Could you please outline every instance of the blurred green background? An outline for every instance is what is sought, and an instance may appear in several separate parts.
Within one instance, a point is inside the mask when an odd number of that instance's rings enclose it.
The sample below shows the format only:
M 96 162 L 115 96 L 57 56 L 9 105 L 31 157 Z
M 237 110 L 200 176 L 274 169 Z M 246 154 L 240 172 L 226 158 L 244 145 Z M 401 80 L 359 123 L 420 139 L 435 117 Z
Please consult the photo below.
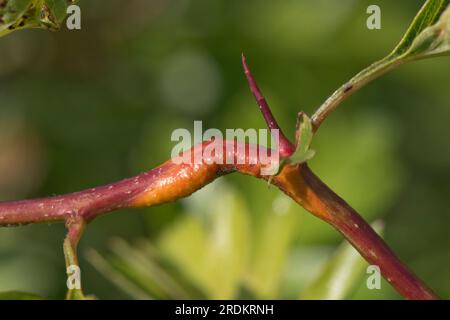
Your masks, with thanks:
M 387 54 L 394 47 L 423 1 L 289 0 L 285 1 L 189 0 L 135 0 L 81 1 L 82 30 L 51 32 L 39 30 L 18 31 L 0 39 L 0 201 L 66 193 L 114 181 L 149 170 L 170 157 L 172 130 L 183 127 L 193 130 L 193 120 L 203 120 L 203 128 L 265 128 L 264 122 L 248 89 L 240 62 L 240 52 L 245 52 L 254 73 L 283 129 L 293 138 L 296 114 L 300 109 L 310 114 L 339 86 L 364 67 Z M 222 178 L 190 197 L 172 204 L 145 209 L 119 211 L 91 222 L 79 246 L 84 290 L 102 299 L 131 298 L 299 298 L 316 280 L 343 238 L 332 228 L 312 216 L 265 182 L 235 174 Z M 450 298 L 450 150 L 447 139 L 450 135 L 450 59 L 443 57 L 407 65 L 375 81 L 346 101 L 324 124 L 312 144 L 318 155 L 309 163 L 317 175 L 369 220 L 382 219 L 385 224 L 384 237 L 397 254 L 442 297 Z M 0 291 L 19 290 L 36 293 L 48 298 L 63 298 L 66 289 L 62 243 L 65 231 L 62 224 L 0 228 Z M 400 298 L 384 281 L 380 290 L 367 290 L 364 263 L 344 270 L 355 275 L 345 295 L 332 297 L 384 299 Z M 381 6 L 382 30 L 366 29 L 366 9 L 371 3 Z

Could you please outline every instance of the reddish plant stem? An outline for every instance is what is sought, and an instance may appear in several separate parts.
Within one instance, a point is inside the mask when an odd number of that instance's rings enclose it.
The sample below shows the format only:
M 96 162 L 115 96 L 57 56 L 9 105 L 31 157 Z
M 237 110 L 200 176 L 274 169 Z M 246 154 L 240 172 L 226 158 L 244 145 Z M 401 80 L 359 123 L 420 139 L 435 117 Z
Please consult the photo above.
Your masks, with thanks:
M 268 180 L 279 188 L 307 210 L 330 224 L 343 234 L 368 262 L 379 266 L 383 275 L 399 293 L 408 299 L 437 299 L 436 295 L 423 282 L 407 269 L 364 219 L 311 172 L 307 165 L 286 165 L 276 177 L 262 176 L 261 169 L 267 164 L 262 162 L 261 151 L 267 154 L 275 151 L 265 150 L 259 146 L 239 143 L 232 141 L 221 141 L 215 140 L 202 143 L 180 155 L 183 159 L 190 158 L 190 163 L 180 163 L 173 159 L 150 171 L 134 177 L 100 187 L 66 195 L 39 199 L 8 202 L 0 202 L 0 226 L 17 225 L 31 223 L 57 221 L 65 221 L 69 231 L 65 244 L 70 262 L 76 263 L 76 248 L 85 223 L 105 213 L 122 208 L 150 206 L 170 202 L 189 195 L 222 175 L 236 171 L 241 173 Z M 294 150 L 294 146 L 282 132 L 249 69 L 244 56 L 241 57 L 250 88 L 270 129 L 278 129 L 280 134 L 280 147 L 277 151 L 282 158 L 290 156 Z M 203 149 L 213 143 L 215 144 L 214 153 L 206 156 Z M 218 164 L 217 158 L 226 159 L 231 155 L 233 164 Z M 203 159 L 198 164 L 194 159 Z
M 258 86 L 256 81 L 253 76 L 247 63 L 246 58 L 244 54 L 242 54 L 242 63 L 247 80 L 251 91 L 254 96 L 262 114 L 270 130 L 279 130 L 279 150 L 280 156 L 284 157 L 288 157 L 295 151 L 295 147 L 284 134 L 273 115 L 269 106 L 261 91 Z
M 104 186 L 66 195 L 40 199 L 0 203 L 0 225 L 20 224 L 36 222 L 79 219 L 89 221 L 98 216 L 119 208 L 150 206 L 165 203 L 187 196 L 222 175 L 236 171 L 259 178 L 268 179 L 268 176 L 261 176 L 260 171 L 263 166 L 259 160 L 259 154 L 254 152 L 257 146 L 240 144 L 224 140 L 222 154 L 216 154 L 212 156 L 221 156 L 231 152 L 234 157 L 234 163 L 238 163 L 238 158 L 242 164 L 226 165 L 210 164 L 212 159 L 204 158 L 201 164 L 175 164 L 171 159 L 159 167 L 135 177 Z M 346 203 L 314 175 L 307 166 L 287 165 L 271 182 L 310 212 L 329 223 L 345 236 L 369 263 L 379 266 L 383 275 L 401 295 L 409 299 L 436 299 L 437 297 L 425 284 L 406 268 L 368 224 Z M 188 151 L 191 155 L 191 159 L 195 159 L 194 153 L 202 152 L 210 142 L 205 142 Z
M 85 227 L 85 221 L 80 217 L 72 216 L 66 218 L 66 225 L 68 232 L 64 241 L 63 247 L 64 251 L 66 268 L 66 272 L 70 275 L 74 272 L 79 272 L 73 269 L 74 267 L 78 268 L 77 246 Z M 79 299 L 85 299 L 80 283 L 80 288 L 69 288 L 66 295 L 66 299 L 70 300 Z
M 305 164 L 297 168 L 291 166 L 287 168 L 280 180 L 276 180 L 276 184 L 286 193 L 312 213 L 327 222 L 340 232 L 360 253 L 370 264 L 378 266 L 385 279 L 402 295 L 408 299 L 418 299 L 423 300 L 438 299 L 437 295 L 429 288 L 405 266 L 387 245 L 384 241 L 360 215 L 326 185 Z
M 37 199 L 6 202 L 0 202 L 0 226 L 10 226 L 44 222 L 82 220 L 88 222 L 98 216 L 118 209 L 156 205 L 176 200 L 189 195 L 223 174 L 233 170 L 232 166 L 214 164 L 214 159 L 195 155 L 199 153 L 203 153 L 204 147 L 213 142 L 204 142 L 187 151 L 191 155 L 192 164 L 175 164 L 171 159 L 154 169 L 136 176 L 117 182 L 64 195 Z M 228 153 L 232 154 L 234 163 L 254 163 L 246 167 L 260 168 L 258 160 L 257 147 L 229 141 L 224 141 L 220 156 L 224 156 Z M 201 163 L 195 164 L 194 159 L 202 159 Z M 213 163 L 207 166 L 206 162 Z

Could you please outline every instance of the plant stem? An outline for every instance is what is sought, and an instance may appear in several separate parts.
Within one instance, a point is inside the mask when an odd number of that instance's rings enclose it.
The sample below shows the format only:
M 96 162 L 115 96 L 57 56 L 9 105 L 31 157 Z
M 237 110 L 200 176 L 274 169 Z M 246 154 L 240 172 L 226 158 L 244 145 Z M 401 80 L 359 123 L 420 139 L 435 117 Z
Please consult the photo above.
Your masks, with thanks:
M 316 111 L 311 118 L 314 132 L 318 130 L 323 121 L 328 117 L 330 113 L 334 110 L 346 99 L 359 89 L 371 81 L 406 62 L 406 61 L 399 58 L 384 59 L 374 63 L 357 74 L 333 93 Z
M 253 77 L 243 55 L 242 62 L 251 90 L 270 129 L 280 129 L 280 149 L 261 153 L 261 146 L 240 143 L 233 141 L 209 141 L 198 144 L 180 156 L 185 159 L 202 159 L 201 164 L 194 161 L 187 163 L 170 160 L 150 171 L 134 177 L 100 187 L 66 195 L 39 199 L 8 202 L 0 202 L 0 226 L 6 226 L 40 222 L 65 221 L 69 231 L 64 246 L 67 265 L 77 264 L 76 253 L 77 244 L 85 223 L 105 213 L 122 208 L 151 206 L 173 201 L 189 195 L 222 175 L 235 171 L 270 181 L 307 210 L 330 224 L 343 234 L 368 262 L 379 266 L 383 275 L 401 295 L 409 299 L 437 299 L 436 295 L 418 278 L 406 268 L 364 219 L 312 173 L 306 164 L 300 165 L 289 164 L 284 166 L 280 173 L 273 177 L 262 176 L 260 172 L 263 166 L 258 155 L 279 152 L 282 158 L 292 155 L 294 146 L 283 134 L 257 84 Z M 326 117 L 347 97 L 365 84 L 405 61 L 400 59 L 383 60 L 368 67 L 339 89 L 325 102 L 312 118 L 313 129 L 317 130 Z M 209 143 L 219 143 L 223 149 L 215 149 L 215 154 L 206 159 L 203 150 Z M 228 154 L 233 156 L 232 164 L 219 164 L 215 159 L 229 159 Z M 84 298 L 81 290 L 68 293 L 68 297 Z
M 236 171 L 240 173 L 267 180 L 269 176 L 261 176 L 260 171 L 263 166 L 257 157 L 252 159 L 250 150 L 259 146 L 245 144 L 243 149 L 233 141 L 223 141 L 223 153 L 233 151 L 234 163 L 239 159 L 245 159 L 245 164 L 231 165 L 227 164 L 219 165 L 207 158 L 203 164 L 174 164 L 171 159 L 159 167 L 135 177 L 104 186 L 72 194 L 42 199 L 0 203 L 0 225 L 19 224 L 45 221 L 66 220 L 69 227 L 69 232 L 65 247 L 69 254 L 67 263 L 74 262 L 74 254 L 81 231 L 77 221 L 89 221 L 103 214 L 120 208 L 150 206 L 170 202 L 189 195 L 220 176 Z M 310 212 L 329 223 L 345 236 L 369 263 L 378 265 L 385 277 L 400 294 L 409 299 L 433 299 L 438 298 L 426 285 L 405 267 L 384 242 L 356 212 L 314 175 L 306 165 L 286 165 L 277 176 L 273 177 L 272 183 Z M 187 151 L 195 159 L 195 153 L 202 152 L 204 147 L 211 142 L 205 142 Z M 76 221 L 76 228 L 70 229 L 71 221 Z
M 406 267 L 387 245 L 384 241 L 360 215 L 328 187 L 304 164 L 299 167 L 288 167 L 280 179 L 275 179 L 275 184 L 286 193 L 312 213 L 329 223 L 341 233 L 360 253 L 370 264 L 377 265 L 385 279 L 402 295 L 408 299 L 419 299 L 423 300 L 438 299 L 437 295 Z
M 242 54 L 242 63 L 247 80 L 251 91 L 254 96 L 257 103 L 264 118 L 269 129 L 274 130 L 279 130 L 279 152 L 281 157 L 287 157 L 291 155 L 295 150 L 295 146 L 287 138 L 278 124 L 265 98 L 257 84 L 256 80 L 255 80 L 247 63 L 246 58 L 244 54 Z
M 69 276 L 76 271 L 77 276 L 81 276 L 78 262 L 77 249 L 78 243 L 80 239 L 85 227 L 85 223 L 83 219 L 78 217 L 69 217 L 66 222 L 66 226 L 68 230 L 68 232 L 63 245 L 64 254 L 65 258 L 66 270 Z M 80 288 L 71 288 L 69 285 L 70 280 L 69 277 L 67 281 L 68 287 L 66 298 L 68 300 L 81 300 L 86 299 L 83 293 L 81 286 L 81 279 L 77 279 L 79 282 Z
M 83 191 L 64 195 L 37 199 L 6 202 L 0 202 L 0 226 L 11 226 L 32 223 L 60 221 L 65 221 L 77 217 L 81 217 L 88 222 L 100 214 L 131 206 L 131 200 L 138 194 L 142 193 L 147 188 L 152 188 L 152 186 L 162 180 L 161 177 L 173 167 L 169 164 L 154 169 L 131 178 L 125 179 L 121 181 L 99 187 L 87 189 Z

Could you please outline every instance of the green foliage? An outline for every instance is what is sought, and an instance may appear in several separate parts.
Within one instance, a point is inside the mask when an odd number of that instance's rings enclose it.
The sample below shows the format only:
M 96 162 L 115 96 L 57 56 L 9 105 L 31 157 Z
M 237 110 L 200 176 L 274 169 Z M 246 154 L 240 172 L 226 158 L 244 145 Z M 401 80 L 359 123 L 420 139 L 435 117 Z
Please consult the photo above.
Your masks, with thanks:
M 30 28 L 39 28 L 53 30 L 59 29 L 61 24 L 65 17 L 66 13 L 66 9 L 70 2 L 66 0 L 0 0 L 0 37 L 16 30 Z
M 9 291 L 7 292 L 0 292 L 0 300 L 43 300 L 43 298 L 35 294 L 17 291 Z
M 110 253 L 103 256 L 93 250 L 88 251 L 88 260 L 106 277 L 131 297 L 139 299 L 229 299 L 246 298 L 269 299 L 287 298 L 285 290 L 290 280 L 285 274 L 293 251 L 295 237 L 307 227 L 300 221 L 294 205 L 286 196 L 276 197 L 272 210 L 262 214 L 262 221 L 258 224 L 253 224 L 242 199 L 230 186 L 220 183 L 208 187 L 187 200 L 188 211 L 173 225 L 168 227 L 156 241 L 142 240 L 133 245 L 116 238 L 110 243 Z M 357 287 L 362 284 L 366 262 L 350 244 L 344 241 L 326 263 L 321 267 L 322 271 L 309 283 L 305 292 L 300 295 L 300 299 L 342 299 L 351 297 Z M 218 201 L 210 195 L 219 192 L 225 196 Z M 372 226 L 379 232 L 382 228 L 382 223 L 376 223 Z M 298 297 L 301 291 L 297 288 L 292 298 Z M 298 263 L 307 265 L 307 261 L 303 260 Z
M 315 151 L 310 148 L 313 136 L 313 130 L 311 120 L 305 113 L 301 112 L 297 115 L 296 136 L 296 145 L 294 153 L 290 157 L 282 159 L 282 160 L 278 168 L 278 172 L 274 175 L 277 175 L 283 168 L 285 166 L 289 164 L 298 165 L 306 162 L 314 157 Z M 270 184 L 273 177 L 268 180 L 269 184 Z
M 449 50 L 448 44 L 450 37 L 450 13 L 449 0 L 428 0 L 423 6 L 412 22 L 408 29 L 399 43 L 390 55 L 390 57 L 405 56 L 413 54 L 431 54 L 432 51 L 439 50 L 443 53 Z
M 315 153 L 310 147 L 312 140 L 313 136 L 313 132 L 311 120 L 304 112 L 299 113 L 297 118 L 296 139 L 296 149 L 292 156 L 286 159 L 286 163 L 296 164 L 300 164 L 312 159 Z
M 249 297 L 258 298 L 272 298 L 280 295 L 279 291 L 283 280 L 283 273 L 296 231 L 298 216 L 293 212 L 277 214 L 270 211 L 264 214 L 265 218 L 259 228 L 254 229 L 250 223 L 250 215 L 241 196 L 230 187 L 221 182 L 207 187 L 187 200 L 188 210 L 183 217 L 165 230 L 155 243 L 143 240 L 133 247 L 121 240 L 114 240 L 111 244 L 111 253 L 104 258 L 94 251 L 90 251 L 89 258 L 90 262 L 122 289 L 135 298 L 183 299 L 194 298 L 228 299 Z M 211 195 L 217 193 L 221 194 L 219 200 Z M 282 201 L 291 201 L 284 197 Z
M 358 81 L 368 81 L 364 79 L 372 79 L 376 75 L 388 70 L 393 67 L 401 64 L 407 62 L 439 55 L 445 55 L 450 54 L 450 0 L 427 0 L 413 21 L 397 46 L 387 57 L 375 63 L 357 75 Z
M 406 54 L 418 59 L 440 55 L 445 55 L 450 53 L 450 5 L 449 5 L 438 21 L 433 25 L 427 28 L 420 33 L 415 40 L 414 40 Z
M 420 59 L 441 55 L 449 54 L 450 28 L 450 0 L 427 0 L 392 53 L 382 59 L 377 61 L 361 71 L 338 89 L 323 103 L 313 116 L 314 123 L 319 126 L 328 116 L 331 112 L 339 106 L 351 93 L 355 92 L 370 82 L 389 71 L 405 63 Z M 439 16 L 440 17 L 435 24 L 433 24 Z
M 317 277 L 300 295 L 300 299 L 318 299 L 337 300 L 349 298 L 355 290 L 364 280 L 365 271 L 368 264 L 354 248 L 345 240 L 336 250 L 333 255 L 324 266 L 321 272 Z M 371 225 L 380 235 L 383 231 L 383 225 L 381 221 L 377 221 Z

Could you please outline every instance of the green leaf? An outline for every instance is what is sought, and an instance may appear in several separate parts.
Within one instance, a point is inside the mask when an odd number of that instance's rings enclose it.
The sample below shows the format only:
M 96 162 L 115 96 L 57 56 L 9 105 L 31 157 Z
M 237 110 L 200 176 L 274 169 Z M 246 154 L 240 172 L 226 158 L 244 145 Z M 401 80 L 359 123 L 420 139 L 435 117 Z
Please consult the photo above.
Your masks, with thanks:
M 390 64 L 415 60 L 438 55 L 450 54 L 450 0 L 428 0 L 422 7 L 397 46 L 383 61 Z
M 449 3 L 449 0 L 429 0 L 425 2 L 425 3 L 417 14 L 409 27 L 399 43 L 392 52 L 389 56 L 398 56 L 408 51 L 418 35 L 428 27 L 434 24 L 439 17 L 442 12 Z
M 252 249 L 253 253 L 245 283 L 248 289 L 256 299 L 273 299 L 279 297 L 286 270 L 287 260 L 297 237 L 301 219 L 294 203 L 289 197 L 283 194 L 280 194 L 274 199 L 272 211 L 261 219 L 260 224 L 256 229 Z
M 43 300 L 45 299 L 33 293 L 29 293 L 17 291 L 9 291 L 5 292 L 0 292 L 0 300 Z
M 249 214 L 244 200 L 236 190 L 222 181 L 216 181 L 215 183 L 207 186 L 186 200 L 190 212 L 160 236 L 158 247 L 185 275 L 189 279 L 199 287 L 210 299 L 235 299 L 239 292 L 242 274 L 246 268 L 249 259 L 251 236 Z M 197 201 L 204 198 L 203 202 Z
M 313 134 L 313 130 L 311 120 L 304 112 L 299 112 L 297 119 L 296 142 L 296 149 L 293 155 L 289 158 L 291 163 L 298 164 L 304 163 L 312 158 L 315 154 L 314 150 L 311 150 L 310 147 L 312 140 Z
M 45 0 L 45 4 L 48 9 L 52 22 L 56 24 L 59 28 L 60 25 L 63 21 L 66 15 L 67 8 L 69 4 L 69 1 L 65 0 Z
M 184 216 L 168 227 L 153 244 L 143 239 L 133 246 L 118 238 L 111 242 L 111 252 L 103 257 L 93 250 L 89 252 L 88 259 L 104 276 L 133 297 L 141 299 L 194 299 L 217 298 L 228 299 L 238 297 L 241 293 L 243 279 L 247 270 L 250 246 L 252 241 L 249 216 L 244 200 L 237 191 L 222 182 L 216 181 L 184 201 L 188 210 Z M 286 237 L 286 230 L 281 230 L 275 227 L 278 233 L 277 240 L 283 242 Z M 280 253 L 284 256 L 281 245 L 275 245 L 272 253 L 276 258 Z M 292 227 L 293 223 L 285 222 L 284 226 Z M 274 236 L 272 228 L 267 236 Z M 278 225 L 275 220 L 271 228 Z
M 313 158 L 315 154 L 315 150 L 310 149 L 311 142 L 314 134 L 311 120 L 304 112 L 300 112 L 297 117 L 296 140 L 296 151 L 289 157 L 281 160 L 277 173 L 274 176 L 276 176 L 283 168 L 285 166 L 289 164 L 296 165 L 304 163 Z M 269 185 L 270 185 L 273 177 L 273 175 L 268 181 Z
M 389 55 L 365 68 L 334 92 L 320 107 L 311 118 L 316 130 L 333 110 L 337 108 L 344 100 L 370 82 L 391 70 L 405 63 L 421 59 L 450 53 L 450 0 L 427 0 L 415 17 L 399 43 Z
M 326 264 L 322 271 L 319 275 L 305 291 L 300 295 L 300 299 L 317 299 L 338 300 L 347 298 L 352 294 L 363 279 L 367 263 L 353 247 L 345 240 L 338 248 L 330 260 Z M 383 225 L 379 220 L 371 225 L 380 234 L 383 230 Z
M 39 28 L 53 30 L 59 29 L 66 15 L 67 6 L 71 3 L 66 0 L 0 0 L 0 37 L 16 30 L 31 28 Z
M 190 298 L 189 293 L 176 279 L 171 273 L 172 269 L 163 267 L 154 254 L 149 254 L 149 252 L 139 247 L 131 246 L 121 239 L 114 239 L 111 245 L 114 255 L 110 255 L 108 259 L 110 266 L 114 268 L 121 274 L 127 278 L 135 285 L 152 297 L 159 299 L 186 299 Z
M 97 270 L 124 292 L 134 299 L 145 300 L 154 299 L 154 297 L 149 294 L 127 276 L 127 272 L 120 272 L 109 259 L 105 258 L 96 251 L 92 249 L 87 251 L 86 256 L 88 260 Z
M 435 24 L 427 28 L 420 34 L 416 38 L 409 49 L 407 54 L 417 59 L 439 55 L 450 54 L 450 4 Z

